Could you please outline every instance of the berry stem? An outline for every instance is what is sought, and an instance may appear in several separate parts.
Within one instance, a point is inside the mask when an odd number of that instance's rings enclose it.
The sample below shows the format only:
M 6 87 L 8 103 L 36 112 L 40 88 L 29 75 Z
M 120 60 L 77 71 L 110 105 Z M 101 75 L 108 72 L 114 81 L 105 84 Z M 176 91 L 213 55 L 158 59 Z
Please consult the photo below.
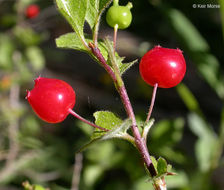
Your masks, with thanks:
M 115 55 L 116 48 L 117 34 L 118 29 L 118 25 L 117 23 L 114 27 L 114 36 L 113 41 L 114 55 Z
M 67 110 L 69 111 L 69 113 L 76 117 L 78 119 L 91 126 L 95 128 L 97 128 L 104 131 L 108 131 L 110 130 L 101 127 L 87 120 L 79 115 L 71 109 Z
M 118 6 L 119 4 L 119 0 L 113 0 L 113 6 Z
M 151 116 L 153 109 L 155 101 L 157 89 L 158 87 L 158 83 L 155 83 L 154 86 L 152 95 L 151 102 L 148 113 L 147 118 L 145 122 L 146 124 L 148 122 Z

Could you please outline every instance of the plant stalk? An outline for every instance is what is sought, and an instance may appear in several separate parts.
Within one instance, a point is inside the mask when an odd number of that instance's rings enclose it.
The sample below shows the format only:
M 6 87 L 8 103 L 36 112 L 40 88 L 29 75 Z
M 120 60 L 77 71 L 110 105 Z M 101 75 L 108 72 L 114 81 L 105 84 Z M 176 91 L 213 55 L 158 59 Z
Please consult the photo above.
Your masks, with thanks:
M 109 131 L 109 130 L 99 126 L 85 119 L 79 115 L 71 109 L 67 110 L 69 111 L 69 113 L 76 117 L 78 119 L 91 126 L 95 128 L 97 128 L 103 131 Z
M 138 129 L 135 117 L 132 106 L 129 99 L 126 89 L 124 85 L 118 85 L 117 82 L 116 76 L 114 72 L 106 62 L 99 49 L 92 44 L 89 44 L 91 49 L 93 53 L 111 77 L 117 87 L 117 89 L 120 95 L 121 99 L 126 111 L 128 116 L 132 121 L 132 128 L 131 128 L 135 139 L 135 143 L 137 148 L 140 153 L 145 164 L 151 176 L 156 176 L 156 171 L 151 161 L 147 146 L 146 145 L 143 138 L 142 138 Z
M 157 82 L 155 85 L 154 83 L 154 86 L 152 95 L 150 107 L 148 113 L 147 118 L 145 122 L 147 123 L 149 120 L 151 116 L 155 101 L 156 95 L 158 84 Z

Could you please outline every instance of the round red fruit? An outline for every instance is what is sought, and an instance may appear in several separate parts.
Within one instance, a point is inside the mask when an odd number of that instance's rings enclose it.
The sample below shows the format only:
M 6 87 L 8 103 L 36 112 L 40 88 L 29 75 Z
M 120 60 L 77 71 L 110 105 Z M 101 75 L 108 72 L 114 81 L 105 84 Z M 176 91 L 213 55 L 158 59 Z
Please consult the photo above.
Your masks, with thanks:
M 75 104 L 76 96 L 74 91 L 70 85 L 63 81 L 62 80 L 47 78 L 38 77 L 35 81 L 35 85 L 34 87 L 31 91 L 27 91 L 27 95 L 26 97 L 31 106 L 38 116 L 43 120 L 50 123 L 57 123 L 62 121 L 66 118 L 69 113 L 69 110 L 73 108 Z
M 185 74 L 186 70 L 186 65 L 185 60 L 183 56 L 182 51 L 178 49 L 174 49 L 164 48 L 160 46 L 156 46 L 156 47 L 146 53 L 142 58 L 139 65 L 140 73 L 144 81 L 153 87 L 157 82 L 158 86 L 158 87 L 165 88 L 170 88 L 175 86 L 181 82 Z
M 29 18 L 33 18 L 37 16 L 38 16 L 38 15 L 40 11 L 39 6 L 34 4 L 29 6 L 28 6 L 26 10 L 26 17 Z

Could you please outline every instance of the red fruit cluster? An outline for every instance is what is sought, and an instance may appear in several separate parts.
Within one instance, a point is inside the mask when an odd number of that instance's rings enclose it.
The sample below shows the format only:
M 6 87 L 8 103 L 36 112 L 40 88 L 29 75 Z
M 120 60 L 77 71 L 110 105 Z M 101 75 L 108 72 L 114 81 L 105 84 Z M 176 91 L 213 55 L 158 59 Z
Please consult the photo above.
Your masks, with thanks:
M 182 51 L 178 49 L 174 49 L 164 48 L 160 46 L 156 46 L 156 47 L 146 53 L 141 59 L 139 69 L 140 69 L 140 73 L 144 81 L 153 87 L 157 82 L 158 86 L 158 87 L 165 88 L 170 88 L 175 86 L 181 82 L 185 74 L 186 70 L 186 65 L 185 60 L 183 56 Z
M 40 11 L 39 6 L 34 4 L 29 6 L 28 6 L 26 10 L 26 17 L 29 18 L 33 18 L 37 16 L 38 16 L 38 15 Z
M 75 104 L 76 96 L 74 91 L 70 85 L 63 81 L 62 80 L 46 78 L 38 77 L 35 81 L 35 85 L 33 89 L 31 91 L 27 91 L 27 95 L 26 97 L 30 104 L 33 109 L 40 118 L 47 122 L 52 123 L 57 123 L 62 121 L 66 118 L 69 113 L 69 110 L 73 108 Z

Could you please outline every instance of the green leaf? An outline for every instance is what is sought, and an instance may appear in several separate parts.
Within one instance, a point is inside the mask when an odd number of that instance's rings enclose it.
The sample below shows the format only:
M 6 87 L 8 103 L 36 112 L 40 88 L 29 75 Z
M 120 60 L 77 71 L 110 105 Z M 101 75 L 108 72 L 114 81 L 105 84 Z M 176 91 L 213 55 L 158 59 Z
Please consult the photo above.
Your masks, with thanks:
M 138 60 L 137 59 L 131 62 L 125 63 L 123 63 L 124 57 L 120 57 L 117 55 L 116 57 L 119 70 L 122 76 L 131 66 L 133 66 Z
M 148 133 L 151 128 L 153 125 L 155 121 L 156 120 L 152 119 L 150 121 L 143 125 L 142 138 L 144 138 L 146 141 Z
M 157 160 L 157 169 L 158 175 L 156 176 L 160 176 L 163 175 L 167 173 L 167 163 L 165 159 L 161 157 Z
M 94 114 L 94 115 L 96 119 L 96 124 L 100 126 L 110 130 L 111 131 L 106 132 L 98 129 L 96 129 L 91 137 L 92 140 L 88 143 L 81 147 L 77 152 L 81 152 L 88 148 L 90 146 L 97 142 L 104 140 L 108 140 L 113 138 L 117 138 L 126 140 L 133 144 L 134 146 L 134 138 L 127 133 L 127 131 L 132 125 L 132 123 L 130 119 L 127 119 L 123 121 L 121 120 L 117 117 L 111 112 L 105 111 L 99 111 L 95 113 Z
M 102 13 L 105 9 L 112 1 L 113 0 L 88 0 L 88 7 L 86 15 L 86 20 L 89 24 L 92 29 L 94 28 L 96 23 L 100 21 L 100 18 Z
M 98 11 L 98 6 L 99 0 L 88 0 L 88 8 L 86 13 L 86 17 L 85 18 L 89 25 L 90 25 L 91 29 L 93 29 L 95 25 L 98 13 L 99 9 Z
M 39 70 L 43 69 L 45 62 L 44 56 L 41 50 L 41 49 L 36 46 L 30 46 L 32 47 L 28 47 L 26 50 L 26 55 L 30 63 L 35 71 L 39 71 Z
M 123 63 L 123 62 L 125 58 L 126 57 L 120 57 L 116 51 L 115 55 L 114 57 L 113 42 L 107 38 L 104 42 L 105 42 L 105 46 L 107 47 L 109 59 L 107 64 L 111 66 L 113 70 L 117 68 L 114 67 L 117 67 L 120 73 L 120 75 L 124 74 L 125 72 L 126 71 L 138 61 L 136 60 L 135 60 L 131 62 L 127 63 Z
M 111 130 L 104 135 L 102 136 L 101 140 L 105 140 L 113 138 L 122 138 L 128 140 L 130 140 L 128 139 L 130 136 L 126 133 L 128 129 L 129 129 L 132 124 L 131 120 L 129 119 L 128 119 L 126 120 L 118 127 Z M 132 141 L 130 142 L 134 143 Z M 133 139 L 130 139 L 131 140 Z
M 84 46 L 81 40 L 77 34 L 73 32 L 74 33 L 69 33 L 59 36 L 61 37 L 56 38 L 56 43 L 57 47 L 62 48 L 67 48 L 74 49 L 79 51 L 83 51 L 87 52 L 87 50 Z
M 85 19 L 87 9 L 87 5 L 88 1 L 86 0 L 56 0 L 56 3 L 61 13 L 67 20 L 78 35 L 81 39 L 82 38 L 84 37 L 83 30 Z
M 15 49 L 13 41 L 6 35 L 2 34 L 0 36 L 0 66 L 1 69 L 7 69 L 7 70 L 12 68 L 13 66 L 13 61 L 12 56 Z
M 77 34 L 73 32 L 74 33 L 69 33 L 62 35 L 56 39 L 56 43 L 57 47 L 62 48 L 67 48 L 85 52 L 90 53 L 84 46 L 81 40 Z M 100 50 L 105 59 L 107 60 L 108 55 L 105 44 L 101 41 L 98 42 L 98 47 Z M 89 38 L 91 37 L 85 36 L 86 40 L 87 43 L 92 42 L 93 44 L 93 41 Z
M 92 187 L 97 180 L 103 175 L 104 169 L 105 168 L 103 168 L 99 165 L 89 165 L 91 166 L 87 166 L 84 171 L 83 176 L 84 176 L 83 179 L 85 183 L 88 187 Z
M 174 120 L 163 120 L 155 124 L 155 126 L 151 129 L 150 134 L 150 138 L 154 143 L 155 141 L 155 146 L 163 147 L 169 145 L 169 146 L 174 144 L 180 141 L 182 137 L 184 125 L 184 122 L 183 118 L 178 118 Z
M 25 27 L 18 26 L 14 28 L 13 31 L 14 34 L 18 40 L 20 42 L 25 46 L 30 46 L 39 45 L 39 43 L 43 40 L 44 36 L 37 33 L 33 30 L 31 29 L 33 28 Z
M 106 129 L 111 130 L 118 127 L 122 124 L 122 120 L 115 115 L 114 113 L 107 111 L 98 111 L 94 113 L 95 120 L 95 124 Z M 94 133 L 92 137 L 92 139 L 98 138 L 105 134 L 106 134 L 106 132 L 98 129 L 95 129 Z
M 214 132 L 210 126 L 198 115 L 193 113 L 189 114 L 188 118 L 189 126 L 192 132 L 199 137 L 204 138 L 209 137 L 207 136 L 212 136 L 216 137 L 215 133 Z
M 213 153 L 216 148 L 217 142 L 217 138 L 214 132 L 205 122 L 202 118 L 195 114 L 190 114 L 188 118 L 190 130 L 191 129 L 199 138 L 196 143 L 195 147 L 197 162 L 198 160 L 199 169 L 204 172 L 209 170 L 211 166 L 212 159 Z
M 193 94 L 187 86 L 182 83 L 183 84 L 179 85 L 176 87 L 177 91 L 181 97 L 187 108 L 191 111 L 193 111 L 199 114 L 199 115 L 203 115 L 198 102 L 194 95 Z
M 150 158 L 155 169 L 157 170 L 157 161 L 155 157 L 154 156 L 150 156 Z

